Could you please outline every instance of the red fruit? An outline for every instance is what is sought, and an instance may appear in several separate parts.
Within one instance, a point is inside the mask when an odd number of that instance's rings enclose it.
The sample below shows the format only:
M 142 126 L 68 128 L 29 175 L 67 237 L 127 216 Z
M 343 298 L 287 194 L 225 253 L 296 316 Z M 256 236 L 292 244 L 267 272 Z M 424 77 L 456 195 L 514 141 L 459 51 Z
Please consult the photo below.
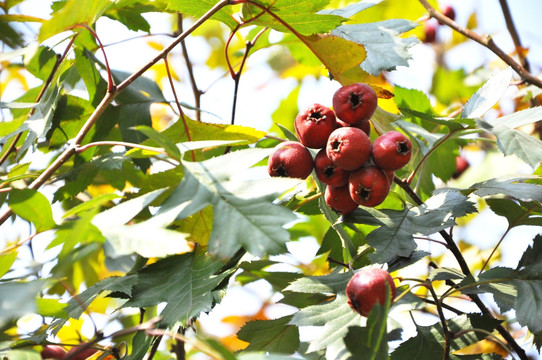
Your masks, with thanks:
M 349 187 L 350 195 L 354 201 L 363 206 L 372 207 L 379 205 L 385 200 L 390 190 L 390 184 L 387 173 L 376 167 L 371 165 L 366 165 L 350 174 L 349 181 Z
M 385 170 L 390 170 L 394 171 L 399 169 L 406 165 L 410 160 L 412 153 L 412 145 L 409 139 L 401 133 L 397 131 L 389 131 L 375 139 L 372 146 L 372 157 L 374 164 Z
M 455 20 L 455 16 L 456 16 L 454 8 L 450 5 L 445 5 L 443 9 L 441 10 L 442 14 L 451 19 L 451 20 Z M 441 25 L 443 24 L 439 22 Z
M 424 23 L 424 34 L 425 36 L 423 40 L 424 43 L 433 43 L 436 41 L 437 31 L 439 25 L 437 21 L 434 20 L 436 19 L 430 19 Z
M 87 344 L 83 343 L 82 343 L 77 346 L 72 347 L 69 351 L 68 350 L 67 356 L 69 356 L 71 360 L 84 360 L 95 354 L 97 351 L 97 349 L 91 347 L 87 347 Z
M 352 124 L 359 123 L 370 118 L 373 114 L 377 106 L 377 96 L 374 90 L 369 85 L 362 83 L 355 83 L 340 88 L 334 93 L 332 101 L 334 110 L 337 117 L 347 123 Z
M 339 119 L 336 120 L 337 123 L 337 127 L 355 127 L 360 129 L 366 133 L 369 137 L 371 128 L 369 120 L 365 120 L 358 123 L 353 124 L 349 124 Z
M 328 185 L 335 187 L 343 186 L 347 184 L 349 176 L 349 171 L 343 169 L 334 164 L 332 160 L 328 157 L 326 153 L 326 149 L 321 149 L 315 157 L 314 162 L 314 166 L 316 175 L 319 180 Z
M 58 360 L 62 359 L 66 357 L 67 353 L 61 346 L 55 345 L 47 345 L 42 348 L 41 355 L 42 359 L 54 359 Z
M 359 205 L 351 198 L 349 190 L 347 185 L 344 186 L 338 187 L 327 186 L 324 194 L 324 198 L 327 205 L 335 212 L 343 215 L 347 215 L 354 211 Z
M 387 176 L 390 183 L 390 187 L 391 185 L 392 184 L 394 180 L 395 172 L 393 171 L 387 170 L 383 170 L 383 171 Z
M 460 177 L 463 173 L 465 171 L 469 168 L 470 164 L 468 162 L 465 158 L 461 156 L 457 156 L 456 159 L 456 170 L 452 176 L 452 178 L 456 179 Z
M 353 127 L 341 127 L 333 131 L 329 137 L 326 148 L 327 155 L 337 166 L 347 170 L 354 170 L 361 167 L 370 157 L 371 149 L 371 142 L 368 136 L 360 129 Z
M 310 151 L 299 142 L 291 141 L 288 141 L 278 144 L 273 152 L 269 157 L 268 164 L 268 172 L 271 177 L 288 177 L 306 179 L 311 173 L 313 169 L 313 160 Z
M 363 316 L 368 316 L 371 310 L 376 303 L 384 305 L 386 298 L 386 294 L 390 294 L 391 300 L 395 299 L 396 293 L 396 287 L 389 273 L 383 269 L 375 268 L 364 268 L 354 274 L 347 284 L 346 289 L 347 301 L 351 308 Z
M 316 149 L 325 147 L 328 138 L 331 133 L 336 127 L 336 120 L 334 112 L 330 109 L 320 104 L 314 104 L 302 112 L 297 115 L 294 124 L 296 133 L 301 143 L 307 147 Z

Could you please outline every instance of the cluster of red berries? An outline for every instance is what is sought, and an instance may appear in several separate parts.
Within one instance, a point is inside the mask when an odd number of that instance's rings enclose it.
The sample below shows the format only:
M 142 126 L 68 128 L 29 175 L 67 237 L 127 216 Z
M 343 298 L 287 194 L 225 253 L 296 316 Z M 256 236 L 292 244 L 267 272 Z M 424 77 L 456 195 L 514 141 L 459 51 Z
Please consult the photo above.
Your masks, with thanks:
M 425 35 L 424 42 L 427 43 L 435 43 L 436 41 L 438 28 L 443 23 L 433 18 L 431 18 L 425 22 L 424 31 Z M 454 8 L 450 5 L 445 5 L 441 10 L 442 14 L 452 20 L 455 20 L 455 12 Z
M 368 84 L 357 83 L 339 88 L 332 97 L 333 110 L 319 104 L 314 104 L 296 116 L 295 129 L 300 142 L 289 141 L 279 144 L 269 158 L 268 169 L 270 176 L 292 177 L 305 179 L 314 171 L 320 181 L 326 184 L 325 197 L 326 204 L 336 212 L 345 215 L 349 214 L 360 205 L 372 207 L 379 205 L 387 197 L 393 180 L 394 172 L 408 163 L 411 157 L 412 147 L 410 140 L 400 132 L 390 131 L 376 138 L 372 144 L 369 137 L 370 129 L 369 121 L 377 106 L 377 97 L 375 92 Z M 320 149 L 313 160 L 311 153 L 307 148 Z

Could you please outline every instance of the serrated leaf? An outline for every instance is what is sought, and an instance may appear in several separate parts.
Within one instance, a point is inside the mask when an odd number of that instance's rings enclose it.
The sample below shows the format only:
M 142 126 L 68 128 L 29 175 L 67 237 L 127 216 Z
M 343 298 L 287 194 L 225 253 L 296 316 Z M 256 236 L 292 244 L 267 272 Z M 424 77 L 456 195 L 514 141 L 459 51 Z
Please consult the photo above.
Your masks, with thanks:
M 298 350 L 299 344 L 299 332 L 298 328 L 288 324 L 293 316 L 286 316 L 277 319 L 269 320 L 264 320 L 250 321 L 243 326 L 237 334 L 238 338 L 249 343 L 245 351 L 261 351 L 291 354 Z
M 283 291 L 292 281 L 299 279 L 302 275 L 298 273 L 290 272 L 267 271 L 266 268 L 280 263 L 269 260 L 261 260 L 257 261 L 256 260 L 249 262 L 244 262 L 239 265 L 239 269 L 244 270 L 236 275 L 236 281 L 243 285 L 254 281 L 263 279 L 270 283 L 276 291 Z
M 13 212 L 22 218 L 30 222 L 35 226 L 38 233 L 54 228 L 56 224 L 53 219 L 51 206 L 48 199 L 43 194 L 31 189 L 14 189 L 9 192 L 8 203 Z
M 534 238 L 532 245 L 527 248 L 519 262 L 517 268 L 521 277 L 525 279 L 535 279 L 539 280 L 542 279 L 542 235 L 540 234 Z
M 153 306 L 165 302 L 166 304 L 160 315 L 165 326 L 171 326 L 178 322 L 184 323 L 193 317 L 197 317 L 202 311 L 209 311 L 213 303 L 212 290 L 219 285 L 224 278 L 229 275 L 229 272 L 217 273 L 222 267 L 223 263 L 214 258 L 197 253 L 191 253 L 168 257 L 146 267 L 137 273 L 137 281 L 132 292 L 132 298 L 122 307 L 142 307 Z
M 508 176 L 492 179 L 474 184 L 469 188 L 463 191 L 472 192 L 481 197 L 503 194 L 523 201 L 535 201 L 542 202 L 542 186 L 534 183 L 527 183 L 524 181 L 531 179 L 540 179 L 536 176 L 527 176 L 524 175 L 520 176 Z
M 361 69 L 374 76 L 378 76 L 383 70 L 394 70 L 398 66 L 407 66 L 411 55 L 407 49 L 420 41 L 414 37 L 403 38 L 398 36 L 418 26 L 416 23 L 403 19 L 393 19 L 373 23 L 361 24 L 352 24 L 342 25 L 331 31 L 331 34 L 337 36 L 364 46 L 367 53 L 367 58 L 361 65 Z
M 178 148 L 173 141 L 164 135 L 150 127 L 142 125 L 134 127 L 134 129 L 141 132 L 164 148 L 164 149 L 169 155 L 178 160 L 181 158 L 181 154 Z
M 516 279 L 513 283 L 517 290 L 517 295 L 514 309 L 516 310 L 516 316 L 519 323 L 523 326 L 527 326 L 532 333 L 538 333 L 542 332 L 542 324 L 540 320 L 542 317 L 542 279 L 534 280 L 524 280 Z
M 517 276 L 513 269 L 501 267 L 495 267 L 484 272 L 475 279 L 468 277 L 463 280 L 459 285 L 461 287 L 467 286 L 472 284 L 475 282 L 480 284 L 475 287 L 469 287 L 464 289 L 463 292 L 467 294 L 476 293 L 491 293 L 495 302 L 503 313 L 513 308 L 517 297 L 517 291 L 512 282 Z
M 542 226 L 542 207 L 539 202 L 532 201 L 532 202 L 515 201 L 503 198 L 490 198 L 486 200 L 486 202 L 494 213 L 506 218 L 510 227 L 523 225 Z
M 106 203 L 119 198 L 120 196 L 116 194 L 112 193 L 102 194 L 88 201 L 86 201 L 68 210 L 63 214 L 62 218 L 67 218 L 80 212 L 88 210 Z
M 348 5 L 342 8 L 336 9 L 325 9 L 318 12 L 320 14 L 329 14 L 336 15 L 340 16 L 344 18 L 350 18 L 360 12 L 378 4 L 382 2 L 382 0 L 366 0 L 362 1 Z
M 175 11 L 198 18 L 204 14 L 218 2 L 214 0 L 171 0 L 167 2 L 167 9 L 171 11 Z M 211 19 L 220 21 L 225 24 L 232 30 L 238 24 L 233 17 L 233 12 L 230 6 L 226 6 L 211 17 Z
M 478 118 L 483 116 L 488 111 L 498 102 L 510 85 L 514 73 L 510 67 L 509 67 L 492 75 L 489 79 L 466 103 L 461 114 L 461 118 Z
M 463 194 L 440 196 L 445 193 L 441 193 L 430 198 L 422 205 L 401 210 L 394 210 L 386 209 L 380 210 L 365 207 L 356 209 L 350 216 L 352 222 L 380 226 L 367 236 L 368 243 L 375 248 L 376 252 L 370 255 L 374 262 L 386 262 L 397 256 L 409 257 L 416 248 L 413 236 L 415 234 L 430 235 L 456 224 L 454 219 L 477 211 L 474 206 Z
M 466 276 L 459 270 L 454 268 L 438 268 L 431 271 L 428 277 L 431 281 L 446 280 L 451 280 L 462 279 Z

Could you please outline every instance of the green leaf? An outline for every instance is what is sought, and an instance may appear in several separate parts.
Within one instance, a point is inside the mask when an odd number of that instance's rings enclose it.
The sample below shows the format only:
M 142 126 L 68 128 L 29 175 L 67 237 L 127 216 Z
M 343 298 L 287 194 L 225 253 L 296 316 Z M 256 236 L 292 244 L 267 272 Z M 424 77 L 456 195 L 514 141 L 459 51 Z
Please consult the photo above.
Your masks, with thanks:
M 507 176 L 476 183 L 469 188 L 461 191 L 467 194 L 473 192 L 480 197 L 484 197 L 503 194 L 525 202 L 534 201 L 542 202 L 542 186 L 533 183 L 524 182 L 531 179 L 540 179 L 539 177 L 522 175 L 523 176 Z M 450 191 L 450 189 L 437 190 L 437 194 L 443 191 Z
M 185 218 L 203 209 L 209 205 L 213 205 L 213 227 L 209 244 L 209 250 L 212 254 L 228 257 L 233 256 L 241 246 L 254 255 L 278 254 L 285 250 L 285 244 L 289 237 L 288 231 L 282 226 L 296 217 L 291 211 L 272 203 L 276 196 L 300 183 L 298 179 L 276 178 L 268 178 L 251 180 L 238 175 L 268 155 L 272 149 L 246 149 L 219 156 L 202 162 L 184 163 L 185 175 L 182 181 L 149 222 L 158 223 L 167 227 L 172 221 Z
M 142 15 L 143 13 L 154 12 L 161 12 L 165 10 L 165 7 L 159 2 L 148 3 L 147 1 L 139 0 L 131 0 L 127 1 L 121 1 L 114 4 L 104 15 L 110 18 L 118 21 L 125 25 L 129 29 L 133 31 L 140 31 L 150 32 L 150 25 Z
M 213 6 L 218 2 L 215 0 L 171 0 L 167 2 L 167 10 L 177 12 L 197 18 L 201 17 L 203 15 Z M 232 30 L 237 24 L 233 16 L 233 12 L 231 7 L 225 6 L 210 18 L 219 21 L 225 24 Z
M 542 279 L 542 235 L 539 234 L 534 238 L 532 246 L 529 246 L 524 253 L 518 264 L 517 268 L 520 272 L 520 276 L 525 279 L 535 279 L 539 280 Z
M 258 0 L 257 3 L 266 8 L 301 35 L 306 36 L 317 34 L 326 33 L 340 25 L 346 19 L 340 16 L 320 13 L 318 11 L 323 9 L 329 2 L 329 0 Z M 286 32 L 290 31 L 274 17 L 265 12 L 260 16 L 262 9 L 252 4 L 246 4 L 243 7 L 243 16 L 244 20 L 255 19 L 252 23 L 266 27 L 270 27 L 277 31 Z
M 10 321 L 8 320 L 20 318 L 22 316 L 36 311 L 36 304 L 35 299 L 45 285 L 44 281 L 38 280 L 24 282 L 14 281 L 0 283 L 0 327 L 2 327 Z
M 202 311 L 209 311 L 213 303 L 212 290 L 218 286 L 229 273 L 216 274 L 222 268 L 223 263 L 214 258 L 197 253 L 190 253 L 182 255 L 168 257 L 144 268 L 137 275 L 137 282 L 133 288 L 132 297 L 123 307 L 142 307 L 153 306 L 165 302 L 166 304 L 160 315 L 165 326 L 171 326 L 178 322 L 184 323 L 193 317 L 197 317 Z
M 30 350 L 23 350 L 18 349 L 14 350 L 11 350 L 1 355 L 6 355 L 3 358 L 11 360 L 40 360 L 42 359 L 40 355 L 41 354 L 36 351 Z
M 16 259 L 18 254 L 16 251 L 6 254 L 4 254 L 0 255 L 0 279 L 8 272 Z
M 398 36 L 418 26 L 416 23 L 403 19 L 392 19 L 373 23 L 361 24 L 350 24 L 342 25 L 331 31 L 331 34 L 337 36 L 364 46 L 367 53 L 367 57 L 361 65 L 362 69 L 373 76 L 377 76 L 383 71 L 395 70 L 397 66 L 407 66 L 411 55 L 408 50 L 412 46 L 419 42 L 418 38 L 412 37 L 403 38 Z
M 375 253 L 370 255 L 373 261 L 382 263 L 392 259 L 396 256 L 409 257 L 416 248 L 413 234 L 430 235 L 456 224 L 454 218 L 476 212 L 476 208 L 465 196 L 448 192 L 435 195 L 420 206 L 398 210 L 383 209 L 379 210 L 372 208 L 361 207 L 357 209 L 350 215 L 349 219 L 356 223 L 379 226 L 367 236 L 368 243 L 376 249 Z
M 68 210 L 64 213 L 62 217 L 65 218 L 78 214 L 80 212 L 88 210 L 102 205 L 116 199 L 120 197 L 119 195 L 112 193 L 108 193 L 106 194 L 102 194 L 88 201 L 86 201 Z
M 33 75 L 42 80 L 46 80 L 51 73 L 55 65 L 57 60 L 56 53 L 50 48 L 46 46 L 39 46 L 35 52 L 25 54 L 24 59 L 25 65 L 27 70 Z
M 421 326 L 416 324 L 417 336 L 413 337 L 402 343 L 391 355 L 391 360 L 415 359 L 418 360 L 431 360 L 443 358 L 445 339 L 443 333 L 442 324 L 439 322 L 432 326 Z M 475 314 L 466 314 L 447 320 L 448 330 L 455 334 L 462 332 L 462 336 L 453 339 L 450 344 L 451 348 L 450 360 L 459 360 L 465 357 L 453 355 L 453 351 L 458 350 L 473 344 L 485 338 L 487 336 L 481 333 L 472 331 L 467 332 L 464 330 L 475 329 L 482 329 L 491 332 L 497 326 L 500 321 L 492 318 L 488 318 Z
M 59 299 L 47 298 L 36 298 L 37 313 L 40 315 L 46 317 L 67 318 L 67 314 L 65 310 L 67 304 L 61 303 Z
M 527 326 L 532 333 L 538 333 L 542 332 L 542 324 L 540 320 L 542 317 L 542 278 L 538 280 L 519 280 L 521 279 L 514 280 L 514 284 L 517 290 L 517 296 L 514 309 L 516 310 L 516 316 L 519 323 L 523 326 Z
M 538 226 L 542 226 L 542 207 L 539 202 L 532 201 L 532 202 L 515 201 L 503 198 L 490 198 L 485 200 L 493 212 L 506 218 L 509 224 L 509 227 L 524 225 Z
M 27 189 L 14 189 L 9 192 L 8 203 L 12 211 L 19 216 L 33 224 L 36 228 L 36 232 L 42 232 L 54 228 L 56 225 L 53 219 L 51 205 L 45 196 L 35 190 Z
M 294 121 L 295 118 L 299 112 L 298 101 L 301 86 L 297 85 L 285 98 L 282 98 L 277 109 L 273 112 L 271 116 L 273 121 L 273 125 L 269 129 L 270 132 L 274 132 L 278 134 L 282 133 L 286 136 L 293 133 L 295 134 Z M 286 129 L 287 131 L 283 130 Z
M 446 280 L 453 280 L 462 279 L 466 276 L 459 270 L 454 268 L 439 268 L 432 270 L 428 277 L 431 281 Z
M 277 262 L 269 260 L 256 260 L 248 262 L 242 262 L 238 268 L 244 270 L 236 274 L 236 281 L 243 285 L 254 281 L 263 279 L 270 283 L 275 291 L 281 291 L 287 287 L 292 282 L 300 278 L 302 274 L 291 272 L 287 272 L 269 271 L 265 269 L 270 266 L 280 264 Z
M 272 320 L 266 320 L 250 321 L 243 326 L 237 334 L 239 339 L 250 343 L 244 351 L 261 351 L 291 354 L 298 350 L 299 344 L 299 331 L 297 327 L 288 324 L 293 316 L 287 316 Z
M 463 109 L 461 115 L 462 118 L 480 118 L 496 104 L 501 98 L 510 85 L 514 72 L 509 66 L 507 68 L 492 75 L 486 83 L 468 100 Z
M 134 127 L 134 129 L 141 132 L 164 148 L 167 153 L 175 158 L 175 159 L 180 160 L 181 154 L 178 148 L 172 140 L 166 136 L 150 127 L 142 125 Z
M 113 3 L 109 0 L 68 0 L 62 8 L 54 12 L 52 17 L 43 24 L 37 39 L 41 42 L 58 33 L 71 29 L 80 24 L 92 25 Z
M 468 286 L 477 283 L 479 284 L 475 287 L 464 288 L 462 292 L 468 294 L 489 293 L 493 294 L 493 298 L 502 312 L 508 311 L 514 307 L 517 295 L 517 291 L 512 282 L 517 276 L 513 269 L 502 267 L 495 267 L 484 272 L 476 278 L 470 277 L 465 278 L 459 285 L 461 287 Z

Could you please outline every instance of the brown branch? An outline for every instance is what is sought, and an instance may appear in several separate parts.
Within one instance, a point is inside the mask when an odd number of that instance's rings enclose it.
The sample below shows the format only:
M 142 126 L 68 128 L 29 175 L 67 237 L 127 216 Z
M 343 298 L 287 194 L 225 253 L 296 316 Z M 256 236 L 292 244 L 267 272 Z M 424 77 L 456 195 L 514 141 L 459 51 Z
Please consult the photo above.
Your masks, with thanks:
M 520 60 L 522 65 L 526 70 L 530 72 L 530 65 L 527 59 L 524 55 L 523 48 L 519 35 L 514 22 L 512 18 L 510 10 L 508 5 L 507 0 L 499 0 L 508 30 L 511 36 L 515 46 L 517 54 Z
M 490 36 L 482 36 L 460 25 L 456 22 L 439 12 L 429 4 L 427 0 L 418 0 L 426 9 L 431 17 L 436 19 L 454 30 L 476 42 L 490 50 L 513 69 L 524 81 L 537 87 L 542 88 L 542 79 L 534 76 L 512 57 L 507 54 L 499 47 L 498 47 Z
M 188 72 L 190 82 L 194 96 L 195 105 L 196 111 L 196 120 L 201 122 L 201 96 L 205 93 L 198 88 L 194 74 L 193 66 L 184 40 L 183 39 L 180 43 L 183 56 L 185 60 L 186 65 Z M 181 33 L 183 32 L 183 18 L 182 14 L 178 14 L 177 20 L 178 28 L 178 32 Z

